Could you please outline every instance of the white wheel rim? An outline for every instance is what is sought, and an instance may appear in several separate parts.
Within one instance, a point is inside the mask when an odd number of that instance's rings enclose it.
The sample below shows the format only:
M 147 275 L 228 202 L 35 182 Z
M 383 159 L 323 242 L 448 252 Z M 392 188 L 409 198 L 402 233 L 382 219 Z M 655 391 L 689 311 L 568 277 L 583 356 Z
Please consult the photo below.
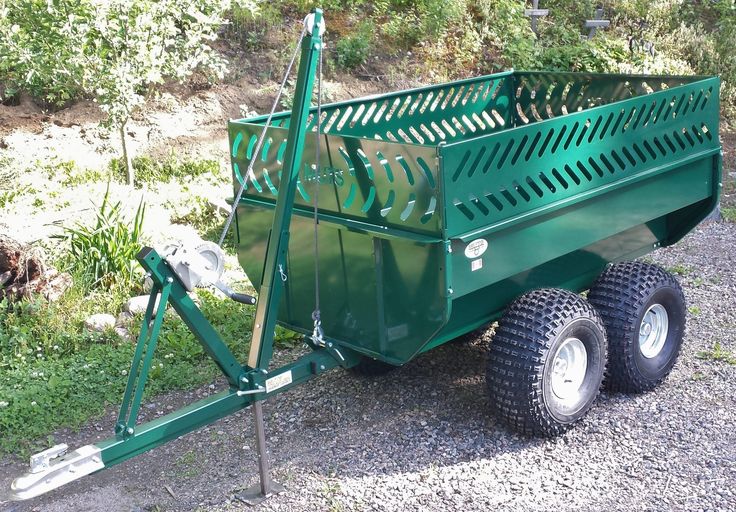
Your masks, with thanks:
M 574 337 L 569 337 L 559 347 L 556 352 L 552 361 L 551 384 L 551 390 L 558 399 L 567 404 L 573 404 L 579 402 L 580 392 L 587 370 L 587 351 L 582 341 Z
M 649 359 L 653 358 L 659 354 L 663 348 L 667 338 L 669 325 L 668 315 L 666 309 L 660 304 L 652 304 L 645 313 L 642 319 L 639 330 L 639 347 L 642 354 L 645 358 Z

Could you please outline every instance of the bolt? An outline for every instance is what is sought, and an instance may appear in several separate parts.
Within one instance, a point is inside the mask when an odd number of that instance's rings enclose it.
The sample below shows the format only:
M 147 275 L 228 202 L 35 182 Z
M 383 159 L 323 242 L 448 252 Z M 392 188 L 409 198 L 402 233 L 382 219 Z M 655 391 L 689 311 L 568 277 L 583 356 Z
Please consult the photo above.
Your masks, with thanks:
M 333 345 L 332 342 L 328 342 L 327 345 L 328 348 L 332 348 Z
M 126 431 L 127 434 L 129 435 L 133 435 L 134 431 L 135 430 L 131 427 L 128 427 Z
M 248 383 L 248 379 L 244 376 L 243 375 L 240 379 L 240 382 L 243 383 Z
M 319 369 L 323 371 L 325 370 L 325 366 L 324 365 L 320 365 Z
M 168 278 L 167 276 L 166 282 L 169 283 L 173 283 L 173 279 L 170 275 Z

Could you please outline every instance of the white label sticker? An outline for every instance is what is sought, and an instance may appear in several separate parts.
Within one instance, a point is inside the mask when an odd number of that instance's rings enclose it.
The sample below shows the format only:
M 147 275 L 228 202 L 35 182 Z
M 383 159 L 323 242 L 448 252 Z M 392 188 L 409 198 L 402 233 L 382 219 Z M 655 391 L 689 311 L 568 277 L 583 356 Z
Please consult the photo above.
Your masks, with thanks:
M 292 383 L 292 374 L 291 370 L 285 372 L 270 378 L 266 380 L 266 392 L 269 393 Z
M 401 324 L 391 327 L 387 327 L 387 336 L 389 341 L 392 341 L 398 339 L 407 337 L 409 333 L 408 328 L 408 324 L 404 323 L 405 324 Z
M 484 239 L 476 239 L 469 243 L 466 247 L 464 252 L 466 257 L 469 259 L 474 259 L 478 258 L 484 254 L 488 247 L 488 242 Z
M 471 262 L 471 271 L 476 271 L 482 268 L 483 264 L 483 263 L 482 259 L 476 259 Z

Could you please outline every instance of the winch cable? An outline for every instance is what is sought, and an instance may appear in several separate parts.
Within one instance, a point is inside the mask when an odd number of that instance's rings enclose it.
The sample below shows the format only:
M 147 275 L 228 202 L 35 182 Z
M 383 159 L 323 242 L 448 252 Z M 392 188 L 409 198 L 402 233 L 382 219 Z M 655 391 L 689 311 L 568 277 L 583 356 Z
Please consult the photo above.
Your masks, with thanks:
M 289 64 L 286 71 L 275 98 L 270 112 L 264 124 L 254 150 L 246 171 L 234 200 L 233 204 L 218 242 L 218 246 L 221 247 L 234 218 L 235 213 L 243 194 L 249 176 L 253 176 L 253 167 L 256 160 L 256 156 L 260 152 L 267 130 L 271 124 L 273 116 L 279 104 L 279 101 L 287 82 L 304 38 L 307 31 L 307 23 L 305 22 Z
M 321 324 L 319 270 L 318 213 L 318 205 L 321 174 L 320 152 L 321 146 L 322 82 L 322 57 L 325 43 L 323 38 L 318 58 L 317 94 L 316 127 L 316 146 L 315 163 L 316 167 L 315 172 L 314 200 L 313 217 L 314 241 L 315 308 L 312 314 L 314 325 L 312 340 L 317 346 L 324 346 L 323 332 Z

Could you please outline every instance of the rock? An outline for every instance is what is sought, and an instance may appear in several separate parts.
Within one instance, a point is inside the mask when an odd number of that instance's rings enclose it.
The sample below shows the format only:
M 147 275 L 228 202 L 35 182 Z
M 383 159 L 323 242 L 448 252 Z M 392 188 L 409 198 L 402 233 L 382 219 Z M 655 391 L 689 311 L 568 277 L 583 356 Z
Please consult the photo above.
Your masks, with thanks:
M 97 332 L 102 332 L 114 328 L 116 320 L 114 316 L 106 313 L 92 315 L 85 320 L 84 324 L 87 329 Z
M 71 275 L 67 273 L 56 273 L 56 271 L 50 270 L 44 274 L 45 282 L 40 290 L 44 297 L 50 302 L 55 302 L 72 286 L 73 282 Z
M 140 295 L 142 296 L 131 297 L 127 302 L 124 307 L 124 311 L 134 315 L 137 314 L 141 314 L 145 313 L 149 300 L 149 295 Z M 156 299 L 156 304 L 154 310 L 154 314 L 155 316 L 155 311 L 159 304 L 160 296 Z
M 122 311 L 118 316 L 116 320 L 116 327 L 128 328 L 132 322 L 134 315 L 127 311 Z
M 207 199 L 208 206 L 210 210 L 221 216 L 227 216 L 230 211 L 230 207 L 227 202 L 223 199 L 214 200 L 212 199 Z
M 116 326 L 115 325 L 114 330 L 118 335 L 122 339 L 126 341 L 133 341 L 133 337 L 127 328 L 120 326 Z

